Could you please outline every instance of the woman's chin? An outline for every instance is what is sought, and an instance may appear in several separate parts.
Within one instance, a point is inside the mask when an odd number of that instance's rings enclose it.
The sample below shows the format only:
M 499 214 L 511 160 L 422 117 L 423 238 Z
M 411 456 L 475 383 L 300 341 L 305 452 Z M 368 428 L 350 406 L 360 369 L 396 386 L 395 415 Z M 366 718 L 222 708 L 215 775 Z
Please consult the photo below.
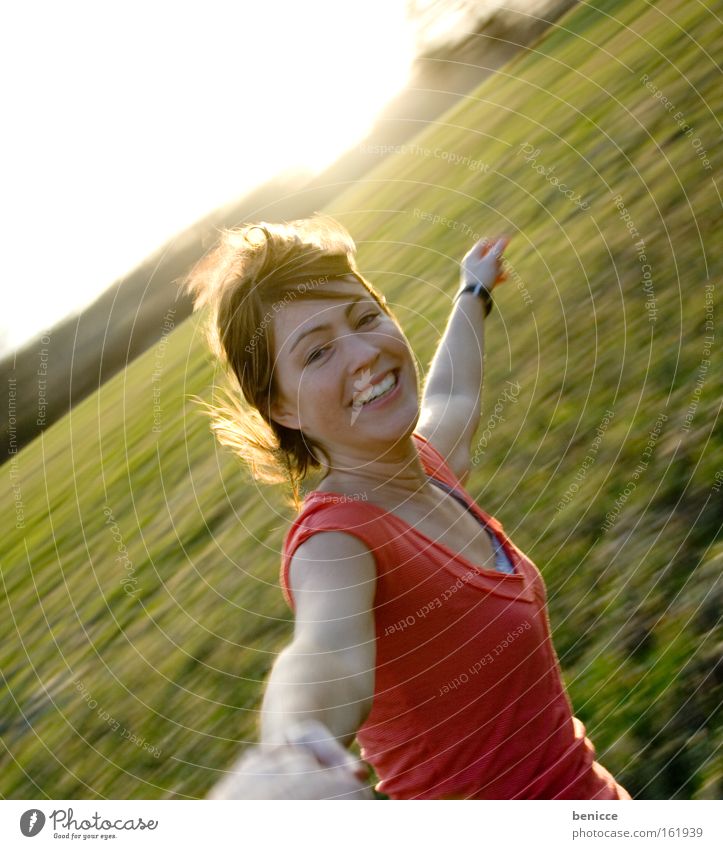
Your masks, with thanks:
M 365 416 L 363 409 L 347 431 L 357 443 L 361 439 L 372 441 L 396 442 L 412 434 L 418 421 L 420 412 L 417 404 L 408 403 L 389 410 L 369 410 Z

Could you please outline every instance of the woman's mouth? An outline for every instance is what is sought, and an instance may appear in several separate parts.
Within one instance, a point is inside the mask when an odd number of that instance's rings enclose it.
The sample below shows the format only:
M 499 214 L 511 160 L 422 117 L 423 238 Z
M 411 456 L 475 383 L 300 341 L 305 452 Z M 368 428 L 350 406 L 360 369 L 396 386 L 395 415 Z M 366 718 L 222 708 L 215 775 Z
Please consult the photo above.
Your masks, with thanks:
M 383 379 L 373 386 L 369 386 L 355 396 L 352 405 L 356 410 L 371 408 L 381 407 L 385 402 L 398 394 L 400 385 L 399 380 L 399 369 L 393 369 Z

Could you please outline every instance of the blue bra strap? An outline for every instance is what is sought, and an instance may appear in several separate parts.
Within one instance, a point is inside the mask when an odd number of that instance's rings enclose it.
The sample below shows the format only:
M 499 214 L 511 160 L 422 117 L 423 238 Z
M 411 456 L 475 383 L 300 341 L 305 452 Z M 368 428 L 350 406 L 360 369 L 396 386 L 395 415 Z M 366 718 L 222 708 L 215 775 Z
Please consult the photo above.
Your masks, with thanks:
M 495 566 L 497 570 L 510 574 L 514 574 L 515 570 L 495 533 L 494 533 L 479 519 L 463 496 L 452 487 L 428 474 L 429 481 L 441 488 L 463 505 L 467 511 L 471 513 L 478 522 L 483 525 L 489 536 L 495 552 Z

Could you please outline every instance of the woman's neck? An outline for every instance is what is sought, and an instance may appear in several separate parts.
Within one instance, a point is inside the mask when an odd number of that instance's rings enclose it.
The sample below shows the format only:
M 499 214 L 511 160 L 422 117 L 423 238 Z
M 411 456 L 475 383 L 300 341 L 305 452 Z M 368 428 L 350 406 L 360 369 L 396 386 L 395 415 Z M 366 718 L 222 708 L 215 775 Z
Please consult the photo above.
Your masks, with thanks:
M 413 439 L 410 437 L 396 445 L 382 456 L 371 460 L 359 450 L 354 449 L 335 453 L 332 459 L 332 465 L 327 471 L 318 488 L 323 491 L 332 491 L 348 495 L 365 495 L 372 500 L 407 498 L 416 494 L 426 487 L 428 479 Z

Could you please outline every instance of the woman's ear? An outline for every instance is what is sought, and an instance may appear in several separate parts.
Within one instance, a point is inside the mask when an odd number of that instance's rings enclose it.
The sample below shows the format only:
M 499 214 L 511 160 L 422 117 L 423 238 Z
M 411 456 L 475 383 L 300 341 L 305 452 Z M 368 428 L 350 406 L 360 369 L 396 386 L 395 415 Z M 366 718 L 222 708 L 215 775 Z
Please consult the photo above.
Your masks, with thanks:
M 292 405 L 288 404 L 284 395 L 280 392 L 277 381 L 276 376 L 272 375 L 271 381 L 268 390 L 267 399 L 269 417 L 278 424 L 293 430 L 300 430 L 300 426 L 298 415 Z
M 296 411 L 290 409 L 282 402 L 274 400 L 269 404 L 270 417 L 279 424 L 289 429 L 296 430 L 300 429 L 299 419 Z

